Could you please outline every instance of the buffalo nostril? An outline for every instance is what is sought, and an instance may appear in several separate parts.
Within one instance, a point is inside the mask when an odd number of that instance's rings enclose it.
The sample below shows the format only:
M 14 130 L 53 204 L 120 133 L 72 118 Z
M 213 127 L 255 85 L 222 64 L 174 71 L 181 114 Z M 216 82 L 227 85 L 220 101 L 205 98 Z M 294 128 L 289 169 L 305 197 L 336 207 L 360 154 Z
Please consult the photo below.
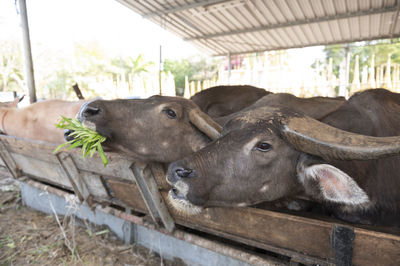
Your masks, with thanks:
M 74 139 L 74 137 L 70 135 L 74 132 L 74 130 L 66 129 L 64 132 L 64 139 L 68 141 L 70 141 Z
M 96 115 L 97 114 L 100 112 L 100 109 L 96 107 L 88 106 L 87 105 L 83 112 L 83 116 L 87 117 Z
M 177 175 L 178 176 L 182 178 L 186 178 L 190 176 L 189 175 L 194 171 L 190 169 L 177 168 L 179 169 L 176 169 L 175 171 Z

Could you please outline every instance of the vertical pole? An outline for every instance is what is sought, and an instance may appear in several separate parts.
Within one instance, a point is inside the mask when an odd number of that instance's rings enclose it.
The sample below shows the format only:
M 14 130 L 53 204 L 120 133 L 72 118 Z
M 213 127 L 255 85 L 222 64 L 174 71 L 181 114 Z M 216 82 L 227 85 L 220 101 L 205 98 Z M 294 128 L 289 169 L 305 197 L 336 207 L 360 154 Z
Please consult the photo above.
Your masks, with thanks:
M 161 73 L 163 69 L 162 62 L 162 45 L 160 45 L 159 50 L 159 94 L 162 95 L 162 77 Z
M 36 93 L 34 75 L 33 65 L 32 58 L 31 47 L 29 31 L 27 12 L 26 4 L 26 0 L 18 0 L 19 4 L 22 30 L 23 34 L 23 50 L 24 52 L 26 73 L 28 90 L 29 90 L 30 103 L 36 102 Z
M 231 71 L 231 56 L 229 51 L 227 57 L 228 55 L 228 83 L 230 86 Z
M 346 88 L 346 93 L 345 97 L 347 98 L 349 94 L 348 93 L 349 86 L 350 70 L 350 50 L 348 45 L 347 44 L 344 48 L 345 52 L 346 60 L 345 84 Z

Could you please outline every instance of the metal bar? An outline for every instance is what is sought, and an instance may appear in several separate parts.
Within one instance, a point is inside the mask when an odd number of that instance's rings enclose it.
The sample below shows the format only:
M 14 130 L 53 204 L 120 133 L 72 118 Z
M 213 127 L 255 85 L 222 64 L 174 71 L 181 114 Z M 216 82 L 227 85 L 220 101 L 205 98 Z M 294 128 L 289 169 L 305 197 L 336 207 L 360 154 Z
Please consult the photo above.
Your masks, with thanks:
M 203 6 L 210 6 L 226 2 L 234 1 L 236 0 L 203 0 L 205 1 L 201 1 L 189 4 L 184 5 L 180 5 L 175 7 L 163 10 L 155 10 L 154 12 L 148 13 L 143 15 L 144 18 L 150 18 L 156 16 L 166 15 L 172 13 L 195 8 Z
M 393 38 L 389 35 L 380 35 L 373 37 L 369 38 L 365 38 L 349 39 L 338 41 L 329 42 L 323 43 L 325 42 L 312 43 L 308 45 L 304 45 L 282 46 L 276 47 L 270 48 L 272 47 L 267 47 L 264 49 L 254 50 L 250 50 L 235 52 L 231 52 L 231 55 L 245 54 L 252 53 L 260 53 L 266 51 L 271 51 L 296 48 L 301 48 L 313 46 L 325 45 L 344 44 L 353 42 L 366 41 L 376 40 L 383 39 L 388 39 Z M 219 53 L 218 54 L 214 54 L 211 56 L 226 56 L 226 53 Z M 394 39 L 400 37 L 400 33 L 392 35 Z
M 70 155 L 63 152 L 56 154 L 57 158 L 61 167 L 61 168 L 70 181 L 75 193 L 82 202 L 86 201 L 89 206 L 93 206 L 93 197 L 90 193 L 86 183 L 85 182 L 81 176 L 71 156 Z
M 187 38 L 183 39 L 189 41 L 195 40 L 204 39 L 210 39 L 225 36 L 235 35 L 240 34 L 252 32 L 262 31 L 274 29 L 290 27 L 297 26 L 314 23 L 325 22 L 329 21 L 342 19 L 362 16 L 392 12 L 397 11 L 397 7 L 386 8 L 374 9 L 366 11 L 360 11 L 349 13 L 345 13 L 332 16 L 320 17 L 309 19 L 294 21 L 285 23 L 269 25 L 244 29 L 232 31 L 222 32 L 217 33 Z
M 355 237 L 354 228 L 340 225 L 334 225 L 332 232 L 332 240 L 331 247 L 334 254 L 335 265 L 348 266 L 352 266 L 353 248 L 353 241 Z
M 155 223 L 158 224 L 160 219 L 165 228 L 171 233 L 174 229 L 175 225 L 174 221 L 167 208 L 158 190 L 158 187 L 152 175 L 151 170 L 148 166 L 142 167 L 135 163 L 130 166 L 131 172 L 131 179 L 135 180 L 138 186 L 141 195 L 152 218 Z
M 25 60 L 24 58 L 26 73 L 27 83 L 29 91 L 30 103 L 33 103 L 37 101 L 36 96 L 34 73 L 32 58 L 31 46 L 28 21 L 26 4 L 26 0 L 19 0 L 19 6 L 20 10 L 21 22 L 23 37 L 23 48 Z
M 9 172 L 15 179 L 21 176 L 22 175 L 21 171 L 15 162 L 13 158 L 9 152 L 5 144 L 0 139 L 0 156 Z
M 400 0 L 398 0 L 397 7 L 397 9 L 394 15 L 393 14 L 393 19 L 389 33 L 392 37 L 393 36 L 395 29 L 397 25 L 399 19 L 400 5 Z

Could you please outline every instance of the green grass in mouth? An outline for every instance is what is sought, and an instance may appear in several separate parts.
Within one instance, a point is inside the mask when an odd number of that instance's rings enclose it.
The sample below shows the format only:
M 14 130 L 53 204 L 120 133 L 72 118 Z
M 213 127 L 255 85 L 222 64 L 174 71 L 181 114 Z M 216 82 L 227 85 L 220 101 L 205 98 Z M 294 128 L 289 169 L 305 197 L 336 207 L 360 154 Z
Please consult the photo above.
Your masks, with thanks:
M 69 129 L 74 131 L 70 134 L 75 138 L 73 140 L 69 141 L 58 146 L 54 151 L 55 153 L 62 149 L 66 147 L 67 150 L 75 148 L 81 146 L 83 159 L 88 156 L 92 157 L 97 150 L 104 166 L 108 165 L 108 160 L 105 155 L 105 154 L 101 145 L 107 139 L 95 131 L 83 126 L 81 122 L 74 118 L 67 118 L 63 116 L 59 123 L 56 124 L 56 127 L 62 129 Z

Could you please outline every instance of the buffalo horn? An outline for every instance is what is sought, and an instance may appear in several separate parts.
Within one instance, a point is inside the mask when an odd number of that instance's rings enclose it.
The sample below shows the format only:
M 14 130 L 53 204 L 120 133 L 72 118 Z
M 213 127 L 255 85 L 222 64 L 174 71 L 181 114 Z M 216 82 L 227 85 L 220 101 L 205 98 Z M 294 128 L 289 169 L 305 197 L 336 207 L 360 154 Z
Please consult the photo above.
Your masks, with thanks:
M 344 131 L 321 122 L 309 117 L 289 117 L 283 124 L 282 134 L 295 148 L 301 151 L 328 159 L 349 160 L 361 160 L 376 159 L 398 154 L 400 153 L 400 136 L 388 137 L 375 137 L 362 135 Z
M 197 109 L 194 109 L 189 112 L 189 116 L 190 122 L 194 125 L 201 131 L 207 135 L 207 136 L 213 140 L 214 140 L 220 137 L 220 134 L 222 130 L 221 126 L 218 124 L 210 117 L 208 115 Z

